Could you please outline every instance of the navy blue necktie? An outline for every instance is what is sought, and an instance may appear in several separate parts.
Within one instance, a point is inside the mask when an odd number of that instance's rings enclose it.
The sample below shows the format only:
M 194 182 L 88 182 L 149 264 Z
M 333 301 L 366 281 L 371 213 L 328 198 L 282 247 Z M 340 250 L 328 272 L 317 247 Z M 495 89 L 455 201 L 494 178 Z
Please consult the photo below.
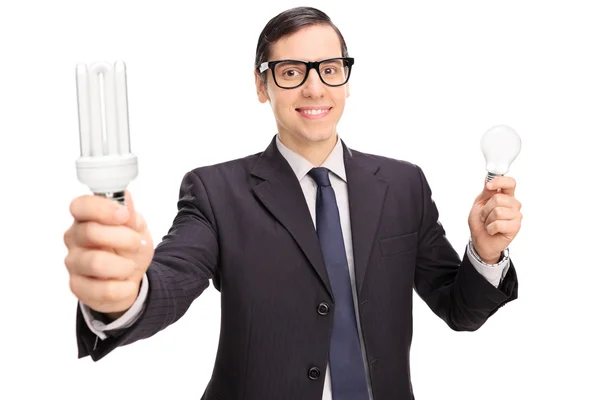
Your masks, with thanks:
M 334 318 L 329 359 L 329 364 L 332 384 L 333 400 L 369 400 L 366 375 L 364 367 L 360 345 L 348 265 L 337 204 L 335 194 L 330 181 L 327 168 L 320 167 L 311 169 L 309 174 L 318 185 L 316 201 L 316 228 L 334 297 Z

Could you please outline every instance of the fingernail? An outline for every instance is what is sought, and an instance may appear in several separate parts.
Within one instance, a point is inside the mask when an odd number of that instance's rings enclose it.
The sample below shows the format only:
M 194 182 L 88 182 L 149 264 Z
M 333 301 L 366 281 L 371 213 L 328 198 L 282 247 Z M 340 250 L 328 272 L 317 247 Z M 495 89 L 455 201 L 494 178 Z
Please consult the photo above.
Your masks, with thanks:
M 493 187 L 492 183 L 490 182 L 489 181 L 486 185 L 487 189 L 491 190 Z
M 127 220 L 129 212 L 128 211 L 126 207 L 120 206 L 119 207 L 115 213 L 115 216 L 117 220 L 123 222 Z

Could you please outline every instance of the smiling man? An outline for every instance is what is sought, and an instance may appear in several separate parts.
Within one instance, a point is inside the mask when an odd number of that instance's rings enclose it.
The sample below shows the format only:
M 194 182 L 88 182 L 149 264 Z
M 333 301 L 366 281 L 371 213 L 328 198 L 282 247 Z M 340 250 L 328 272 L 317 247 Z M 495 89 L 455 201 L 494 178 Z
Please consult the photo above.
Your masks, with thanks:
M 346 99 L 349 94 L 349 79 L 354 59 L 348 57 L 346 46 L 341 33 L 332 25 L 325 23 L 314 23 L 309 15 L 303 16 L 302 9 L 289 11 L 289 21 L 284 21 L 287 26 L 276 29 L 281 23 L 281 16 L 270 21 L 263 32 L 257 48 L 255 78 L 259 100 L 264 103 L 270 101 L 276 119 L 279 139 L 290 150 L 305 157 L 309 161 L 318 166 L 325 160 L 337 142 L 337 125 L 343 114 Z M 280 36 L 285 27 L 290 32 L 282 37 L 269 38 L 270 34 Z M 315 10 L 315 18 L 328 18 Z M 299 14 L 293 19 L 294 13 Z
M 212 281 L 221 294 L 221 334 L 213 374 L 202 398 L 208 400 L 381 400 L 414 398 L 410 377 L 413 289 L 453 331 L 475 331 L 503 305 L 517 298 L 517 276 L 507 248 L 520 229 L 520 204 L 514 196 L 515 182 L 511 177 L 496 177 L 475 198 L 468 220 L 471 236 L 461 258 L 446 238 L 426 177 L 417 165 L 352 150 L 339 137 L 336 126 L 343 114 L 354 60 L 350 58 L 342 35 L 323 12 L 305 6 L 283 12 L 269 22 L 259 36 L 254 71 L 258 100 L 271 105 L 278 131 L 264 152 L 213 166 L 200 167 L 186 173 L 181 184 L 178 212 L 169 231 L 155 250 L 142 216 L 134 210 L 129 193 L 126 209 L 98 196 L 81 196 L 70 205 L 75 222 L 64 235 L 69 252 L 65 263 L 71 276 L 71 288 L 80 301 L 77 316 L 79 356 L 99 360 L 115 349 L 151 336 L 178 320 Z

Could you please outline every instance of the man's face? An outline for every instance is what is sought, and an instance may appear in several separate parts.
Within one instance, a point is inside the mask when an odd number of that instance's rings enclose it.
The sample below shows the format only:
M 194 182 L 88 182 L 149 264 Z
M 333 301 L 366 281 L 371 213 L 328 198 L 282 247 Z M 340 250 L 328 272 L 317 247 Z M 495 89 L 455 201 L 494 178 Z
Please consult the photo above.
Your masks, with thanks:
M 343 113 L 346 99 L 349 95 L 348 83 L 339 87 L 329 87 L 321 81 L 315 69 L 311 69 L 306 81 L 302 86 L 292 89 L 284 89 L 277 86 L 273 80 L 272 71 L 266 70 L 267 82 L 266 87 L 259 75 L 255 72 L 256 84 L 259 101 L 263 102 L 270 101 L 276 121 L 278 130 L 284 143 L 299 146 L 304 146 L 319 142 L 335 142 L 337 125 Z M 316 61 L 336 57 L 341 57 L 341 43 L 334 29 L 327 25 L 314 25 L 303 29 L 274 43 L 271 48 L 271 55 L 269 61 L 287 59 L 310 61 Z

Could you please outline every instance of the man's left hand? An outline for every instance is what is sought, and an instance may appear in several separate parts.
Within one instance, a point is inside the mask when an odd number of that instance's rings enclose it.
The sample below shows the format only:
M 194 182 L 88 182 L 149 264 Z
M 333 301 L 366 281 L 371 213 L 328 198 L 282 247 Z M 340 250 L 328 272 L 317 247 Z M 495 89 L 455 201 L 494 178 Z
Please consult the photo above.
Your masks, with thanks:
M 514 196 L 516 182 L 513 178 L 506 176 L 498 176 L 486 184 L 483 190 L 476 198 L 468 218 L 469 226 L 474 249 L 482 260 L 490 265 L 498 262 L 503 250 L 507 248 L 520 230 L 522 217 L 521 211 L 521 204 Z

